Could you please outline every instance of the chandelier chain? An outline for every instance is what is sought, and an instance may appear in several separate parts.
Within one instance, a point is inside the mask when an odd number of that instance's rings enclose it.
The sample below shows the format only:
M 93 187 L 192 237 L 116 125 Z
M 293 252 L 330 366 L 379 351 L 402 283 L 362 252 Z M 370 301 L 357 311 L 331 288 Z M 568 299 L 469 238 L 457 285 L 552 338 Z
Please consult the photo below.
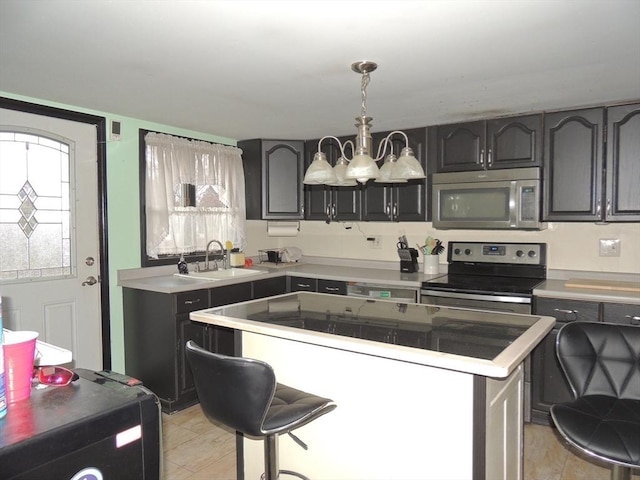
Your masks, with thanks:
M 361 88 L 361 96 L 362 100 L 361 107 L 361 115 L 362 117 L 366 117 L 366 89 L 369 83 L 370 79 L 370 77 L 368 72 L 364 72 L 362 75 Z

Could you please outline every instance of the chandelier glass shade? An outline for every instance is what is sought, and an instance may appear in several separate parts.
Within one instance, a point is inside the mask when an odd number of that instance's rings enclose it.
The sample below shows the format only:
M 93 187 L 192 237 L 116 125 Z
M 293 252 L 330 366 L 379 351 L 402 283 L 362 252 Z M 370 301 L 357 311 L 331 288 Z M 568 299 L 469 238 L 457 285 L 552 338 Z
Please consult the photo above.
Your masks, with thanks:
M 361 115 L 356 118 L 356 126 L 358 130 L 354 143 L 350 141 L 343 143 L 335 137 L 331 136 L 322 137 L 318 143 L 318 149 L 311 164 L 306 171 L 303 183 L 309 185 L 352 186 L 356 185 L 356 181 L 363 184 L 372 179 L 380 183 L 403 183 L 413 179 L 421 179 L 426 177 L 424 170 L 409 146 L 407 135 L 401 131 L 393 131 L 381 141 L 376 157 L 372 157 L 371 117 L 366 116 L 366 88 L 370 80 L 369 73 L 378 68 L 376 63 L 363 61 L 352 64 L 352 70 L 362 75 L 361 90 Z M 321 150 L 322 142 L 329 138 L 334 139 L 340 147 L 341 155 L 333 168 L 327 160 L 326 156 Z M 398 159 L 394 154 L 391 139 L 395 135 L 404 136 L 405 144 Z M 354 154 L 350 160 L 345 153 L 345 147 L 349 143 Z M 380 169 L 376 163 L 385 158 L 383 165 Z

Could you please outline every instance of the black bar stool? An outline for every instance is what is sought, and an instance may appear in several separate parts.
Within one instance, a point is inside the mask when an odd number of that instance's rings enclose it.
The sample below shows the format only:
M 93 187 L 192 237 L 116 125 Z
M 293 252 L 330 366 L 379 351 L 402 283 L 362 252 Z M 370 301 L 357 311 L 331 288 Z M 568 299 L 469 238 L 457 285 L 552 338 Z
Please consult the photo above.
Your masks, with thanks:
M 567 442 L 588 455 L 612 464 L 611 480 L 630 480 L 631 469 L 640 468 L 640 327 L 636 326 L 597 322 L 576 322 L 565 324 L 557 335 L 556 352 L 561 366 L 575 397 L 573 401 L 551 406 L 551 415 L 558 430 Z
M 264 439 L 265 462 L 265 472 L 262 477 L 266 480 L 277 480 L 280 473 L 296 476 L 304 480 L 310 480 L 302 474 L 288 470 L 278 470 L 278 436 L 283 433 L 287 433 L 301 446 L 306 449 L 306 445 L 290 432 L 335 409 L 336 405 L 332 400 L 311 394 L 277 383 L 272 367 L 266 363 L 258 360 L 216 354 L 203 349 L 190 340 L 186 345 L 186 356 L 192 371 L 199 400 L 206 417 L 211 421 L 217 421 L 246 435 Z

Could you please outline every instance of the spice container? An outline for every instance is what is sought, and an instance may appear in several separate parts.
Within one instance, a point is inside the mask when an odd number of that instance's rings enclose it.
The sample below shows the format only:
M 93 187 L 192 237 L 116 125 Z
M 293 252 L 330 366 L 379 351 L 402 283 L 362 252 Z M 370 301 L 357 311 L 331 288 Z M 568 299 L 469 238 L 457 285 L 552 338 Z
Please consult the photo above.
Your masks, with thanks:
M 240 252 L 238 248 L 235 248 L 231 250 L 230 257 L 230 266 L 233 267 L 244 267 L 245 265 L 245 256 L 243 252 Z

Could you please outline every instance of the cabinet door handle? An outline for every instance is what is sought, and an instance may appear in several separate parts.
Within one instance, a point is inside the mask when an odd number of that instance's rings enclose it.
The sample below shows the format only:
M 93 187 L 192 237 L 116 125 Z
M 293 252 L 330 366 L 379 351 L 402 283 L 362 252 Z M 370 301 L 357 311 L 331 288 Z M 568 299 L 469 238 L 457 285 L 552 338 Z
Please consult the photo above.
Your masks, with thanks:
M 390 214 L 391 207 L 390 204 L 387 204 L 385 210 L 386 215 L 389 216 Z
M 601 210 L 601 200 L 599 199 L 597 200 L 596 211 L 596 215 L 599 216 L 600 216 Z
M 395 218 L 397 215 L 398 207 L 397 209 L 397 204 L 394 204 L 393 209 L 393 217 Z
M 557 308 L 553 311 L 564 314 L 566 320 L 576 320 L 578 317 L 578 313 L 580 313 L 576 310 L 560 309 Z
M 336 208 L 334 203 L 332 206 L 332 210 L 331 214 L 334 219 L 336 215 Z
M 185 303 L 185 305 L 190 305 L 200 303 L 201 299 L 196 299 L 192 300 L 187 300 L 183 303 Z
M 330 215 L 330 205 L 327 205 L 325 212 L 327 217 L 331 216 Z
M 296 286 L 302 288 L 309 288 L 311 287 L 310 284 L 297 283 Z
M 332 292 L 338 292 L 341 290 L 337 287 L 325 287 L 325 291 Z
M 625 315 L 625 318 L 629 319 L 631 324 L 634 325 L 640 325 L 640 316 Z
M 493 162 L 492 161 L 492 149 L 490 149 L 488 150 L 487 163 L 489 167 L 491 167 Z
M 478 164 L 480 165 L 484 165 L 484 149 L 481 149 L 480 153 L 479 160 Z
M 607 199 L 607 203 L 606 210 L 605 218 L 607 219 L 610 217 L 611 213 L 611 198 Z

